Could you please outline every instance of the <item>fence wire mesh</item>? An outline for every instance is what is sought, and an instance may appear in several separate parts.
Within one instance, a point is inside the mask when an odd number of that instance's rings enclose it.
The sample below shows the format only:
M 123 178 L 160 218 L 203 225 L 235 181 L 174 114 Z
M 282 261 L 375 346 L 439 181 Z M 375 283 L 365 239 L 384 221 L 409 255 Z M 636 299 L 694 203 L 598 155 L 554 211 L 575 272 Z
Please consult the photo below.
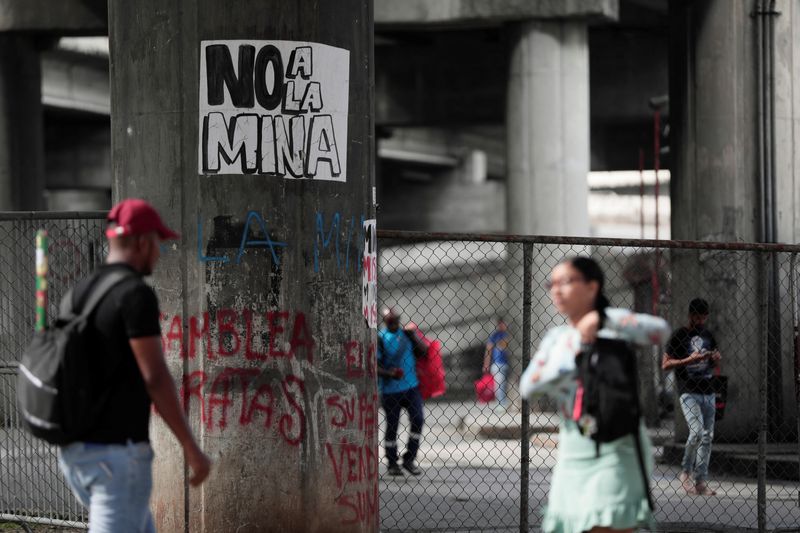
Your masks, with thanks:
M 381 480 L 381 524 L 386 531 L 433 530 L 538 530 L 557 456 L 559 417 L 554 403 L 546 398 L 529 407 L 518 395 L 519 376 L 547 329 L 565 322 L 553 308 L 545 284 L 553 267 L 569 256 L 586 255 L 597 259 L 606 274 L 606 289 L 612 305 L 662 316 L 676 329 L 688 323 L 688 302 L 698 296 L 710 301 L 709 325 L 723 357 L 718 373 L 727 379 L 726 402 L 714 429 L 709 478 L 715 496 L 687 495 L 678 478 L 688 433 L 674 376 L 661 370 L 663 346 L 638 350 L 643 414 L 654 449 L 656 465 L 651 482 L 659 530 L 690 531 L 792 530 L 800 524 L 798 501 L 798 368 L 797 263 L 794 248 L 703 243 L 660 243 L 666 248 L 645 247 L 646 242 L 558 238 L 492 241 L 490 237 L 441 236 L 382 231 L 379 243 L 380 304 L 402 312 L 403 320 L 416 322 L 426 335 L 441 341 L 447 374 L 448 393 L 425 403 L 425 426 L 417 463 L 425 470 L 423 476 L 390 476 L 383 470 Z M 508 404 L 478 402 L 474 383 L 482 377 L 486 347 L 500 319 L 506 321 L 509 340 Z M 402 448 L 408 433 L 397 440 Z
M 678 480 L 687 432 L 673 376 L 660 370 L 661 348 L 640 350 L 641 397 L 645 420 L 654 448 L 656 467 L 651 480 L 659 530 L 686 531 L 791 531 L 800 525 L 798 422 L 800 355 L 796 247 L 691 243 L 658 243 L 560 238 L 480 238 L 476 236 L 438 236 L 380 231 L 380 304 L 398 309 L 406 321 L 414 321 L 428 337 L 442 341 L 448 392 L 425 403 L 425 423 L 418 461 L 423 475 L 388 476 L 382 468 L 380 486 L 382 531 L 538 531 L 557 455 L 559 419 L 552 401 L 544 399 L 529 407 L 516 391 L 520 373 L 548 328 L 564 323 L 552 307 L 544 286 L 553 267 L 571 255 L 589 255 L 600 261 L 607 279 L 607 291 L 613 305 L 660 315 L 676 328 L 687 322 L 688 301 L 704 296 L 712 306 L 709 324 L 723 355 L 721 370 L 728 383 L 724 415 L 716 424 L 711 456 L 710 483 L 718 495 L 705 497 L 686 494 Z M 0 214 L 0 517 L 16 517 L 34 522 L 81 524 L 89 518 L 61 479 L 54 449 L 33 439 L 21 429 L 15 406 L 16 364 L 34 325 L 34 234 L 41 227 L 50 232 L 50 317 L 54 316 L 61 295 L 105 256 L 102 215 L 92 214 Z M 474 382 L 482 376 L 487 342 L 501 318 L 507 323 L 510 358 L 506 404 L 477 402 Z M 408 440 L 408 424 L 404 415 L 398 440 L 402 444 Z M 383 410 L 378 422 L 385 429 Z
M 23 430 L 16 406 L 16 384 L 17 363 L 33 332 L 35 317 L 35 233 L 40 229 L 48 230 L 50 246 L 49 263 L 50 268 L 48 317 L 54 317 L 61 297 L 76 281 L 90 272 L 104 257 L 103 216 L 98 214 L 14 214 L 0 214 L 0 517 L 60 525 L 80 526 L 88 520 L 86 511 L 73 496 L 59 472 L 56 449 L 33 437 Z

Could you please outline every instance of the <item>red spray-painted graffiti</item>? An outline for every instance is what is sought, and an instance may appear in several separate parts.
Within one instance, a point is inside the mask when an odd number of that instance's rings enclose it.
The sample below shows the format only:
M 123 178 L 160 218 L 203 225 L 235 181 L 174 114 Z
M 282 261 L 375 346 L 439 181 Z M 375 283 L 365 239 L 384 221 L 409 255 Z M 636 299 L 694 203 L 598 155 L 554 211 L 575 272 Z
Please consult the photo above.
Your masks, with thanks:
M 371 343 L 365 351 L 363 344 L 358 341 L 351 340 L 346 342 L 344 346 L 345 352 L 346 374 L 346 378 L 360 378 L 366 375 L 376 375 L 376 343 Z
M 241 356 L 248 360 L 268 360 L 274 358 L 291 358 L 302 356 L 309 362 L 313 363 L 315 343 L 304 312 L 270 311 L 266 313 L 256 313 L 249 309 L 238 310 L 227 308 L 211 313 L 205 312 L 200 316 L 189 317 L 188 347 L 184 346 L 182 330 L 184 326 L 181 315 L 167 316 L 162 315 L 162 343 L 164 350 L 168 355 L 177 354 L 182 357 L 195 358 L 199 352 L 204 352 L 207 359 Z
M 334 428 L 344 429 L 350 427 L 357 429 L 368 437 L 375 434 L 377 426 L 377 393 L 371 395 L 361 394 L 357 396 L 343 397 L 337 394 L 329 396 L 326 400 L 329 415 L 329 427 Z
M 351 433 L 356 429 L 365 439 L 361 442 L 353 442 L 349 436 L 343 436 L 325 443 L 326 454 L 331 464 L 338 491 L 336 503 L 344 512 L 340 521 L 344 525 L 377 523 L 378 514 L 378 455 L 374 440 L 377 429 L 378 400 L 376 393 L 345 396 L 333 393 L 324 400 L 327 407 L 329 429 L 333 432 L 339 430 Z
M 378 511 L 378 458 L 377 451 L 373 446 L 356 444 L 342 438 L 336 446 L 326 442 L 326 452 L 332 464 L 336 481 L 340 494 L 336 500 L 339 507 L 348 511 L 341 521 L 344 525 L 360 523 L 367 523 L 376 520 Z M 357 487 L 355 491 L 346 490 L 351 484 Z
M 265 383 L 261 368 L 224 366 L 212 373 L 200 370 L 184 374 L 180 391 L 186 411 L 197 409 L 201 422 L 208 431 L 222 430 L 234 424 L 244 427 L 253 425 L 277 431 L 287 443 L 297 447 L 304 439 L 306 423 L 305 400 L 305 381 L 292 373 Z M 369 437 L 374 436 L 377 426 L 377 393 L 353 396 L 329 395 L 323 400 L 327 410 L 327 426 L 333 430 L 353 428 Z M 374 345 L 365 352 L 357 341 L 347 341 L 343 348 L 347 371 L 362 375 L 367 367 L 374 373 Z
M 213 378 L 202 371 L 191 372 L 183 377 L 181 392 L 185 410 L 189 411 L 194 399 L 199 406 L 200 419 L 209 431 L 226 428 L 230 422 L 229 413 L 238 407 L 238 415 L 235 419 L 240 426 L 248 426 L 259 421 L 263 428 L 275 430 L 288 445 L 297 446 L 303 441 L 305 435 L 306 417 L 304 407 L 305 382 L 300 378 L 291 374 L 285 376 L 277 382 L 257 384 L 257 378 L 262 374 L 260 370 L 252 368 L 225 368 Z M 280 404 L 284 405 L 282 412 L 277 412 Z
M 342 525 L 376 526 L 378 519 L 378 462 L 377 438 L 378 398 L 376 392 L 360 393 L 308 389 L 302 371 L 316 372 L 316 367 L 291 365 L 293 373 L 279 375 L 283 365 L 268 364 L 263 367 L 259 362 L 295 359 L 304 360 L 313 365 L 315 361 L 315 342 L 309 322 L 303 312 L 285 310 L 258 312 L 251 309 L 224 308 L 189 317 L 161 316 L 163 349 L 168 356 L 212 361 L 206 369 L 189 372 L 182 377 L 181 394 L 185 411 L 198 419 L 209 434 L 231 431 L 256 431 L 270 433 L 290 447 L 324 446 L 323 456 L 330 464 L 330 474 L 337 487 L 334 503 L 339 509 L 338 518 Z M 349 339 L 342 343 L 336 360 L 348 380 L 361 381 L 376 374 L 376 344 Z M 308 439 L 322 437 L 311 444 Z

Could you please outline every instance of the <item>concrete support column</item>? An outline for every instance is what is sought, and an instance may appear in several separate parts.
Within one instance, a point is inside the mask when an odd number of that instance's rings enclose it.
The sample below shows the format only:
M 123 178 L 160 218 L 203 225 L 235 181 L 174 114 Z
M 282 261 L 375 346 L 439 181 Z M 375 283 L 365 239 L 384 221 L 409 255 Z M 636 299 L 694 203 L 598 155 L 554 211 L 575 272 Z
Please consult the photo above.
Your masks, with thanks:
M 589 231 L 587 204 L 588 192 L 587 177 L 589 170 L 589 76 L 588 47 L 586 23 L 579 21 L 532 21 L 516 25 L 512 42 L 506 114 L 508 231 L 513 233 L 585 236 Z
M 788 0 L 779 0 L 776 5 L 776 10 L 780 12 L 780 16 L 774 17 L 775 33 L 775 74 L 776 78 L 775 99 L 776 178 L 777 240 L 784 243 L 800 243 L 800 163 L 800 152 L 794 148 L 800 143 L 800 6 Z
M 0 37 L 0 210 L 38 210 L 44 208 L 44 166 L 43 121 L 41 98 L 41 65 L 40 54 L 33 37 L 2 33 Z
M 759 163 L 758 16 L 752 16 L 756 3 L 743 0 L 670 1 L 670 105 L 673 164 L 671 169 L 672 235 L 674 239 L 754 242 L 764 238 L 762 228 L 763 201 L 760 182 L 761 171 Z M 769 313 L 762 306 L 762 289 L 772 273 L 764 258 L 753 254 L 727 252 L 670 253 L 672 277 L 672 324 L 686 323 L 688 302 L 698 296 L 708 299 L 712 310 L 709 326 L 717 337 L 723 357 L 723 373 L 729 377 L 728 414 L 715 428 L 716 441 L 752 441 L 759 428 L 759 389 L 762 378 L 761 363 L 767 357 L 768 417 L 772 438 L 779 439 L 793 433 L 795 406 L 792 376 L 791 308 L 775 300 L 768 304 Z M 793 107 L 788 91 L 796 68 L 790 65 L 787 37 L 792 36 L 791 21 L 796 15 L 790 2 L 779 2 L 778 10 L 787 9 L 778 19 L 779 29 L 775 86 L 781 109 L 777 110 L 779 149 L 777 178 L 779 235 L 791 235 L 795 193 L 791 171 L 786 172 L 795 151 L 786 142 L 790 122 L 781 120 Z M 687 431 L 679 414 L 676 434 L 678 442 L 684 441 Z M 781 292 L 789 273 L 780 274 Z M 768 330 L 770 338 L 766 354 L 764 339 Z
M 365 274 L 374 272 L 363 221 L 374 218 L 372 179 L 374 165 L 372 3 L 355 0 L 233 0 L 223 3 L 210 0 L 111 0 L 109 7 L 111 69 L 113 188 L 115 198 L 135 196 L 150 199 L 182 234 L 180 242 L 165 249 L 153 280 L 161 302 L 163 339 L 168 362 L 181 391 L 191 424 L 215 464 L 211 478 L 199 489 L 189 489 L 181 449 L 155 414 L 151 436 L 156 453 L 153 508 L 159 531 L 225 532 L 232 531 L 378 531 L 378 463 L 375 334 L 364 319 L 362 304 L 374 291 L 361 289 Z

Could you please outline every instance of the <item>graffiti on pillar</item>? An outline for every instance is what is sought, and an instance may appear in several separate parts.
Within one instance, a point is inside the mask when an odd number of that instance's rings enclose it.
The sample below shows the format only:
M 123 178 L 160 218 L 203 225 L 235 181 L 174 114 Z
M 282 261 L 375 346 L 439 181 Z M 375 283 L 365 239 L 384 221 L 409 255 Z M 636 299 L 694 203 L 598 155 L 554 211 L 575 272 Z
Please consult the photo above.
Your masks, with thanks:
M 305 391 L 305 381 L 292 373 L 279 379 L 264 380 L 259 369 L 240 367 L 222 367 L 213 375 L 201 370 L 188 373 L 183 376 L 181 391 L 185 411 L 190 411 L 190 406 L 195 402 L 201 422 L 209 433 L 233 425 L 258 427 L 275 433 L 291 446 L 299 446 L 304 439 L 306 432 L 306 418 L 303 395 Z
M 288 247 L 288 243 L 279 240 L 272 235 L 268 220 L 257 211 L 248 211 L 245 216 L 245 223 L 240 227 L 231 222 L 230 217 L 217 217 L 214 229 L 216 233 L 210 237 L 208 248 L 237 248 L 234 256 L 224 253 L 218 255 L 208 254 L 203 250 L 204 238 L 204 227 L 202 218 L 198 215 L 197 226 L 197 246 L 198 260 L 204 263 L 212 262 L 229 263 L 232 259 L 235 264 L 240 264 L 248 249 L 259 248 L 267 249 L 274 265 L 280 265 L 280 251 Z
M 326 398 L 327 416 L 327 424 L 333 435 L 325 444 L 325 451 L 331 467 L 337 488 L 336 503 L 343 512 L 340 520 L 343 525 L 364 524 L 375 524 L 378 514 L 378 453 L 373 441 L 376 433 L 378 408 L 377 393 L 365 394 L 349 395 L 332 394 Z M 361 437 L 357 441 L 351 440 L 354 433 Z
M 199 213 L 197 219 L 197 259 L 202 263 L 213 263 L 239 265 L 246 259 L 251 249 L 262 249 L 266 258 L 276 266 L 280 266 L 282 256 L 291 245 L 275 231 L 276 223 L 261 212 L 250 210 L 242 218 L 223 215 L 213 217 L 213 224 L 209 225 Z M 365 262 L 364 250 L 366 245 L 371 243 L 373 251 L 375 247 L 374 220 L 366 222 L 363 214 L 350 216 L 337 212 L 330 213 L 318 212 L 309 221 L 308 231 L 314 236 L 311 248 L 304 250 L 304 255 L 312 259 L 314 273 L 319 274 L 327 261 L 335 271 L 352 272 L 362 272 Z M 368 239 L 365 231 L 368 222 L 372 223 L 372 236 Z
M 301 311 L 245 307 L 210 310 L 188 317 L 178 314 L 161 316 L 162 343 L 167 358 L 191 359 L 180 378 L 180 395 L 185 413 L 203 429 L 205 435 L 220 438 L 245 432 L 263 435 L 266 446 L 280 445 L 285 453 L 299 453 L 312 449 L 321 458 L 324 477 L 337 487 L 330 496 L 338 511 L 334 520 L 342 525 L 364 525 L 377 528 L 379 496 L 377 435 L 379 402 L 374 385 L 376 373 L 376 345 L 374 340 L 348 339 L 331 349 L 317 346 L 312 321 Z M 355 384 L 373 383 L 361 391 Z M 325 362 L 324 370 L 319 367 L 320 360 Z
M 376 219 L 370 219 L 363 222 L 363 234 L 364 238 L 363 242 L 362 277 L 362 313 L 369 328 L 377 329 L 377 246 L 376 223 Z
M 349 50 L 316 43 L 286 41 L 227 40 L 201 42 L 199 92 L 199 173 L 207 175 L 220 174 L 254 174 L 296 179 L 346 181 L 347 157 L 347 130 L 349 87 Z
M 235 358 L 247 361 L 269 361 L 275 359 L 302 359 L 313 365 L 315 344 L 310 326 L 303 312 L 285 310 L 260 312 L 250 309 L 222 308 L 213 313 L 207 312 L 188 318 L 188 346 L 184 346 L 183 333 L 184 324 L 181 315 L 162 316 L 162 344 L 166 355 L 192 359 L 201 354 L 209 360 Z
M 364 218 L 363 214 L 359 216 L 343 217 L 338 211 L 329 216 L 317 211 L 315 219 L 315 235 L 313 255 L 314 259 L 314 272 L 319 273 L 321 269 L 321 261 L 326 255 L 335 257 L 336 269 L 348 271 L 352 268 L 359 272 L 361 271 L 363 262 L 359 258 L 363 252 L 360 249 L 363 244 Z
M 361 342 L 353 340 L 345 342 L 345 355 L 346 377 L 351 379 L 362 378 L 365 376 L 376 376 L 376 344 L 372 343 L 368 346 L 364 346 Z

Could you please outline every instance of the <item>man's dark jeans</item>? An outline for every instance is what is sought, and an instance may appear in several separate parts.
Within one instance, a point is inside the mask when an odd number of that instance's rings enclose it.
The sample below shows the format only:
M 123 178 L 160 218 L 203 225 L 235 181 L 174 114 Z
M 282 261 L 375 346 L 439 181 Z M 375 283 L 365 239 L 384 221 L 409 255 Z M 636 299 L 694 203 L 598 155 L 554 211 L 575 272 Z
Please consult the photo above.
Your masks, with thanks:
M 419 447 L 424 419 L 422 399 L 418 387 L 396 393 L 382 395 L 382 404 L 386 414 L 387 426 L 385 436 L 385 445 L 386 457 L 390 465 L 396 464 L 398 459 L 397 432 L 402 408 L 406 408 L 411 425 L 409 439 L 403 458 L 403 463 L 410 463 L 415 460 Z

